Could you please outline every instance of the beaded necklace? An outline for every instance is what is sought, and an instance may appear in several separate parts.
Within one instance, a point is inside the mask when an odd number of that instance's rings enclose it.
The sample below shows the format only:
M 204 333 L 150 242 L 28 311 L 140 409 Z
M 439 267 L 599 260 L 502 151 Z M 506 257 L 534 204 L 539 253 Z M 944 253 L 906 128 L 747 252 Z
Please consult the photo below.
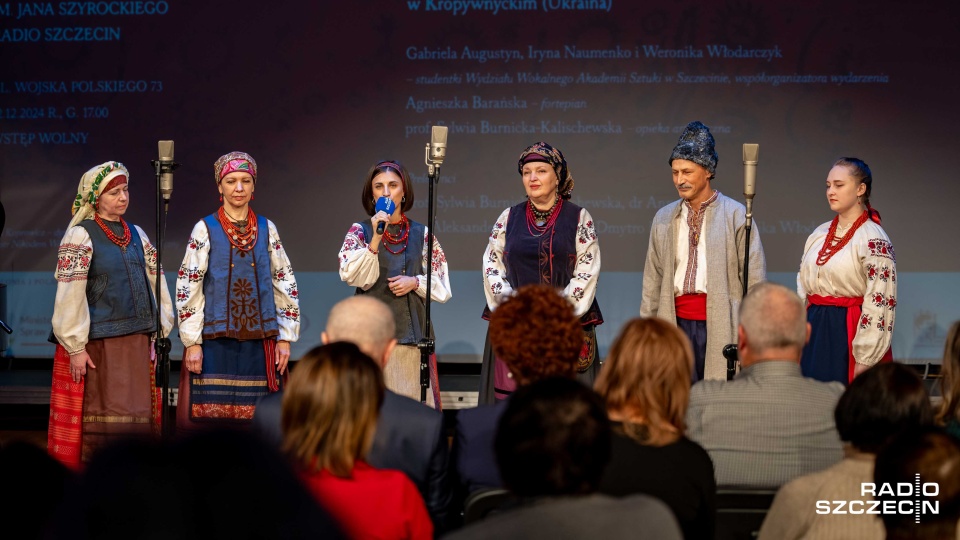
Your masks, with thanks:
M 389 252 L 396 255 L 404 252 L 408 244 L 410 229 L 409 221 L 405 214 L 401 214 L 401 220 L 399 224 L 399 229 L 397 234 L 393 234 L 389 231 L 389 227 L 385 228 L 384 233 L 382 237 L 384 242 L 383 247 Z M 390 245 L 397 245 L 403 243 L 402 247 L 396 251 L 393 251 L 390 247 Z
M 535 209 L 532 202 L 528 201 L 526 212 L 526 219 L 528 230 L 533 237 L 540 237 L 553 227 L 559 215 L 562 204 L 562 199 L 558 197 L 555 201 L 554 205 L 547 212 L 541 212 Z
M 541 225 L 545 223 L 552 214 L 557 205 L 561 198 L 556 197 L 553 203 L 549 209 L 542 211 L 536 208 L 536 206 L 530 203 L 529 207 L 533 214 L 536 223 Z
M 840 240 L 834 243 L 839 222 L 839 215 L 835 217 L 832 221 L 823 245 L 819 251 L 816 263 L 819 266 L 823 266 L 835 254 L 844 248 L 853 237 L 857 229 L 864 224 L 867 219 L 870 212 L 864 211 L 860 216 L 845 233 Z
M 252 209 L 248 207 L 248 211 L 246 223 L 246 227 L 240 227 L 227 216 L 224 207 L 220 207 L 218 211 L 218 219 L 232 246 L 241 251 L 250 251 L 256 243 L 258 234 L 256 217 Z
M 99 215 L 100 214 L 94 214 L 94 220 L 110 240 L 124 251 L 131 240 L 131 233 L 127 224 L 121 217 L 119 221 L 123 228 L 123 236 L 119 237 L 115 234 Z

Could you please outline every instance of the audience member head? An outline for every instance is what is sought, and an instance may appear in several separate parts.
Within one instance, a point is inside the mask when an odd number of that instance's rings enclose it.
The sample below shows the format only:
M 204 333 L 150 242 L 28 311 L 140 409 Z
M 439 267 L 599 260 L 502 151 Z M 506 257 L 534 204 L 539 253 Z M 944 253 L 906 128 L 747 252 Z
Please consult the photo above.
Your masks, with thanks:
M 518 388 L 509 401 L 505 411 L 499 422 L 495 442 L 495 454 L 505 486 L 519 497 L 530 497 L 589 494 L 596 491 L 611 451 L 610 426 L 602 401 L 596 393 L 577 381 L 561 377 L 549 377 Z
M 38 445 L 30 442 L 14 440 L 10 442 L 4 442 L 0 448 L 0 473 L 5 489 L 0 490 L 0 509 L 12 519 L 7 526 L 17 530 L 16 538 L 41 538 L 44 530 L 56 516 L 55 510 L 65 500 L 65 496 L 75 480 L 74 473 Z M 13 519 L 17 520 L 17 526 L 11 525 Z
M 613 343 L 603 368 L 595 385 L 596 390 L 604 400 L 611 419 L 623 422 L 624 433 L 642 444 L 661 446 L 676 441 L 686 430 L 685 417 L 688 404 L 693 356 L 689 340 L 676 326 L 656 318 L 636 318 L 627 322 Z
M 365 354 L 369 356 L 383 367 L 386 363 L 396 343 L 394 317 L 388 306 L 381 301 L 368 295 L 354 295 L 335 304 L 328 315 L 326 329 L 321 333 L 322 343 L 327 344 L 339 341 L 354 343 Z
M 195 433 L 176 441 L 129 440 L 101 449 L 91 460 L 74 489 L 70 491 L 60 509 L 50 538 L 174 538 L 190 540 L 277 538 L 344 538 L 332 518 L 318 505 L 277 450 L 247 431 L 214 429 Z
M 941 387 L 942 403 L 937 415 L 937 421 L 944 425 L 950 422 L 960 422 L 960 321 L 955 321 L 948 331 L 944 349 L 944 354 L 941 366 L 941 378 L 940 383 Z
M 381 369 L 353 343 L 335 342 L 312 349 L 298 363 L 285 390 L 282 403 L 282 428 L 284 435 L 283 447 L 307 470 L 326 470 L 339 477 L 346 477 L 350 475 L 356 461 L 366 454 L 372 442 L 380 407 L 384 398 L 384 383 Z
M 884 512 L 882 516 L 888 540 L 915 539 L 956 539 L 958 521 L 960 517 L 960 442 L 938 429 L 927 427 L 903 432 L 880 450 L 877 456 L 873 479 L 878 491 L 877 499 L 884 501 L 897 501 L 898 510 L 901 503 L 909 504 L 908 508 L 913 508 L 914 513 L 906 514 Z M 929 494 L 895 495 L 899 490 L 899 483 L 916 486 L 918 474 L 920 484 L 936 484 L 938 488 L 926 490 Z M 880 494 L 883 483 L 892 486 L 894 495 Z M 925 503 L 940 506 L 935 513 L 924 507 Z M 916 520 L 916 512 L 921 514 Z
M 781 285 L 769 282 L 765 282 L 752 286 L 742 303 L 739 311 L 738 350 L 741 364 L 744 368 L 761 361 L 772 360 L 791 360 L 799 363 L 802 350 L 809 337 L 810 328 L 806 320 L 806 311 L 803 302 L 795 292 Z
M 932 424 L 933 414 L 928 393 L 922 381 L 911 368 L 897 363 L 884 363 L 870 368 L 853 380 L 840 398 L 835 410 L 835 423 L 841 439 L 860 452 L 875 453 L 891 438 L 905 429 Z
M 489 331 L 490 340 L 496 356 L 504 362 L 520 386 L 546 377 L 557 376 L 572 378 L 576 375 L 577 361 L 584 342 L 582 327 L 569 301 L 562 297 L 556 289 L 548 285 L 527 285 L 520 288 L 497 307 L 490 318 Z

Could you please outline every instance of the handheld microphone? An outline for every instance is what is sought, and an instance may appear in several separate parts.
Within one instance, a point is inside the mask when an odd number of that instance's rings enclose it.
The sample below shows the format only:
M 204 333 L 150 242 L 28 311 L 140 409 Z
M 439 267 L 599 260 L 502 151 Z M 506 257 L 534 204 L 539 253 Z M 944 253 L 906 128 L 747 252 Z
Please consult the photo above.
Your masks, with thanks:
M 448 130 L 448 126 L 432 126 L 431 133 L 430 151 L 428 161 L 432 165 L 440 166 L 445 158 Z
M 386 212 L 388 215 L 392 215 L 395 211 L 396 205 L 393 200 L 388 197 L 381 197 L 376 201 L 375 213 L 382 211 Z M 383 234 L 386 222 L 380 222 L 377 226 L 377 234 Z
M 160 186 L 160 190 L 164 201 L 168 204 L 172 194 L 173 188 L 174 141 L 158 141 L 158 146 L 159 160 L 161 169 Z
M 759 144 L 744 143 L 742 153 L 743 153 L 744 175 L 744 194 L 746 201 L 746 218 L 747 226 L 750 226 L 752 218 L 752 204 L 756 191 L 756 170 L 759 159 Z

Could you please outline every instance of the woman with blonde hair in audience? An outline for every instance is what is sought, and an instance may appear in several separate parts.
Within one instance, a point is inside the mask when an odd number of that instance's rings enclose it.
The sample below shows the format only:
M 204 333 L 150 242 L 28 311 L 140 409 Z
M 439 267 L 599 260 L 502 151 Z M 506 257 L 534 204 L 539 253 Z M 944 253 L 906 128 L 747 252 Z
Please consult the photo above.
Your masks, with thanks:
M 339 522 L 344 531 L 353 538 L 404 539 L 428 539 L 432 537 L 433 527 L 424 503 L 414 483 L 400 471 L 375 469 L 366 463 L 363 458 L 371 446 L 384 392 L 382 370 L 352 343 L 337 342 L 312 349 L 298 364 L 285 391 L 282 406 L 282 427 L 284 434 L 284 448 L 301 467 L 303 480 L 319 501 Z
M 936 417 L 937 422 L 945 427 L 946 431 L 953 436 L 960 439 L 960 321 L 956 321 L 950 328 L 945 342 L 944 355 L 941 367 L 941 373 L 942 377 L 940 381 L 941 388 L 942 402 Z
M 659 498 L 671 508 L 683 530 L 685 538 L 712 538 L 714 533 L 716 486 L 712 461 L 704 448 L 684 437 L 693 355 L 689 340 L 676 326 L 655 318 L 636 318 L 626 323 L 614 342 L 594 388 L 605 401 L 614 432 L 611 460 L 601 481 L 600 492 L 618 496 L 641 493 Z

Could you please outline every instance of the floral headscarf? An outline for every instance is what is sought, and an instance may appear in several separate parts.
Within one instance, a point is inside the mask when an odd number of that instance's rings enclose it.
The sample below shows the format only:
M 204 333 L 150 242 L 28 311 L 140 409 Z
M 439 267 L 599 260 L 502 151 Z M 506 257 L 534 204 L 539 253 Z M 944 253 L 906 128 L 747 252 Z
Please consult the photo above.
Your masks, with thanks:
M 566 199 L 570 199 L 574 185 L 574 180 L 568 169 L 565 159 L 562 153 L 545 142 L 537 142 L 532 145 L 523 151 L 518 161 L 518 170 L 522 176 L 523 164 L 533 161 L 543 161 L 550 164 L 554 169 L 559 181 L 558 186 L 558 193 L 561 198 Z
M 129 173 L 126 167 L 121 163 L 114 161 L 108 161 L 94 167 L 85 172 L 81 178 L 71 210 L 73 217 L 68 227 L 72 227 L 87 219 L 91 219 L 95 215 L 98 199 L 102 193 L 116 186 L 115 179 L 122 176 L 128 181 Z
M 230 173 L 239 171 L 249 173 L 253 178 L 255 183 L 257 179 L 257 166 L 255 161 L 252 156 L 244 152 L 234 151 L 220 157 L 214 164 L 215 180 L 219 184 L 223 177 Z

